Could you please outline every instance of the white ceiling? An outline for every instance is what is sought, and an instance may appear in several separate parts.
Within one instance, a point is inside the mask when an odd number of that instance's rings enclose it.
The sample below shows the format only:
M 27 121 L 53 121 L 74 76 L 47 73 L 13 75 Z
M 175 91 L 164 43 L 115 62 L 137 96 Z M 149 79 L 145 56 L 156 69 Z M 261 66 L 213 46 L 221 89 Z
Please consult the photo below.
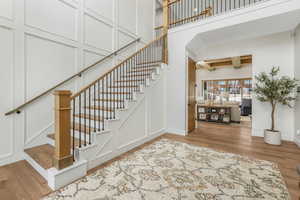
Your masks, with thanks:
M 284 32 L 294 30 L 300 22 L 300 10 L 295 11 L 279 15 L 261 19 L 245 23 L 223 28 L 212 31 L 201 33 L 196 36 L 188 43 L 187 48 L 190 52 L 197 56 L 208 47 L 239 40 L 254 38 L 268 35 L 276 33 Z

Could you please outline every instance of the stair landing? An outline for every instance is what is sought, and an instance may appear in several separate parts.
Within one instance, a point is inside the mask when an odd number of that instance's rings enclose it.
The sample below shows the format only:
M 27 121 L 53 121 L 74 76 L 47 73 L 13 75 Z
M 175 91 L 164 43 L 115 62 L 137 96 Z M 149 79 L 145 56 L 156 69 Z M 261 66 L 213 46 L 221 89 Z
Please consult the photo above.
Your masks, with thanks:
M 48 144 L 44 144 L 44 145 L 37 146 L 32 148 L 26 149 L 25 152 L 26 153 L 42 167 L 45 169 L 48 169 L 53 167 L 54 166 L 52 160 L 54 156 L 54 147 Z

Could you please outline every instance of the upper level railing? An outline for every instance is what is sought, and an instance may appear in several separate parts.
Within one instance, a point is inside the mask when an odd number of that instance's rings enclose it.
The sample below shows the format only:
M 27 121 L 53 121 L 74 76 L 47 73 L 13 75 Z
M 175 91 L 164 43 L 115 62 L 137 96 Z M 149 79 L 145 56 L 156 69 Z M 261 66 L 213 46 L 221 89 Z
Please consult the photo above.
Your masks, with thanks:
M 39 99 L 52 91 L 68 82 L 73 79 L 77 77 L 81 77 L 82 74 L 101 63 L 110 58 L 113 56 L 117 55 L 120 52 L 132 45 L 140 41 L 140 38 L 137 39 L 125 45 L 119 49 L 108 55 L 96 62 L 87 67 L 75 74 L 71 76 L 57 84 L 38 95 L 31 99 L 27 101 L 21 105 L 5 113 L 5 115 L 9 115 L 15 113 L 20 113 L 20 110 Z
M 169 28 L 176 27 L 188 23 L 200 20 L 212 16 L 227 12 L 232 10 L 246 7 L 267 0 L 172 0 L 174 1 L 169 1 L 168 6 L 168 22 Z

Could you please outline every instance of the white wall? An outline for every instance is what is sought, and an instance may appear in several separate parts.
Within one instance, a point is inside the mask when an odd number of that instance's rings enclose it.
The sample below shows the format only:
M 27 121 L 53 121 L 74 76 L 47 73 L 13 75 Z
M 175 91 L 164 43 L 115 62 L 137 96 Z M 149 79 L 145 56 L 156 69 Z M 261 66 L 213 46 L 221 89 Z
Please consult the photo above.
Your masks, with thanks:
M 295 59 L 295 78 L 299 80 L 300 80 L 300 26 L 299 24 L 295 31 L 295 47 L 294 51 Z M 297 93 L 297 99 L 295 103 L 295 121 L 298 122 L 300 118 L 300 93 Z M 296 140 L 299 146 L 300 146 L 300 132 L 297 133 L 298 130 L 299 132 L 300 130 L 300 123 L 295 123 L 295 130 L 296 134 L 297 134 Z
M 204 80 L 213 80 L 232 79 L 237 79 L 248 78 L 252 77 L 252 66 L 251 64 L 247 64 L 238 69 L 236 69 L 231 66 L 222 66 L 218 67 L 215 71 L 209 71 L 205 69 L 197 69 L 196 74 L 197 92 L 196 92 L 198 97 L 203 96 L 202 91 L 202 84 Z M 215 57 L 213 58 L 209 58 L 211 59 L 215 59 Z
M 247 51 L 247 54 L 251 54 L 253 57 L 252 72 L 253 72 L 252 77 L 255 84 L 254 76 L 261 72 L 269 72 L 273 66 L 279 66 L 281 70 L 280 75 L 286 75 L 294 78 L 294 39 L 292 35 L 292 31 L 257 38 L 227 43 L 218 46 L 208 47 L 199 56 L 199 58 L 206 59 L 212 57 L 230 57 L 236 55 L 244 55 Z M 267 103 L 261 103 L 255 98 L 253 98 L 253 109 L 252 116 L 253 120 L 252 129 L 252 134 L 256 136 L 263 136 L 263 130 L 266 128 L 270 128 L 271 120 L 270 116 L 271 108 Z M 276 128 L 282 131 L 283 139 L 288 140 L 293 140 L 294 136 L 294 110 L 283 106 L 279 106 L 276 115 Z
M 142 36 L 142 42 L 138 46 L 142 46 L 153 39 L 153 31 L 155 16 L 155 0 L 41 0 L 0 0 L 0 50 L 1 54 L 0 65 L 0 84 L 2 96 L 0 106 L 1 113 L 0 118 L 1 134 L 0 141 L 0 165 L 14 161 L 22 158 L 22 152 L 24 148 L 43 142 L 44 135 L 53 131 L 53 98 L 51 94 L 30 105 L 19 115 L 4 116 L 5 112 L 21 104 L 71 75 L 77 72 L 85 66 L 94 62 L 120 47 Z M 136 51 L 137 47 L 133 46 L 117 58 L 110 60 L 87 73 L 80 78 L 64 86 L 65 89 L 77 90 L 93 80 L 121 59 Z
M 186 69 L 188 52 L 185 49 L 193 50 L 201 49 L 202 52 L 208 50 L 205 48 L 211 44 L 218 45 L 223 44 L 227 41 L 234 41 L 263 36 L 290 30 L 296 27 L 300 20 L 300 5 L 298 0 L 292 0 L 288 1 L 280 0 L 272 0 L 258 5 L 247 8 L 234 11 L 225 15 L 216 16 L 200 21 L 175 28 L 170 30 L 168 35 L 169 53 L 169 70 L 167 80 L 167 98 L 168 102 L 167 109 L 167 123 L 168 131 L 184 135 L 187 131 L 186 121 L 187 109 L 187 92 L 186 88 L 187 82 L 187 73 Z M 282 38 L 285 42 L 278 44 L 284 48 L 285 52 L 276 46 L 271 47 L 277 49 L 277 53 L 273 55 L 267 55 L 270 60 L 279 61 L 273 64 L 285 66 L 287 68 L 282 72 L 289 75 L 293 74 L 294 69 L 290 66 L 293 58 L 288 57 L 287 53 L 293 54 L 291 46 L 291 38 Z M 294 128 L 293 119 L 279 129 L 286 130 L 284 134 L 284 139 L 291 140 L 292 134 Z M 270 67 L 273 63 L 266 62 L 266 58 L 263 58 L 257 55 L 253 62 L 254 67 L 256 59 L 263 68 Z M 235 51 L 237 49 L 230 49 L 231 56 L 251 54 L 246 45 L 245 49 L 239 52 Z M 263 39 L 262 42 L 266 42 L 266 49 L 261 48 L 262 52 L 269 50 L 271 46 L 277 44 Z M 287 113 L 290 118 L 294 118 L 291 115 L 292 110 L 284 109 L 283 114 Z M 261 129 L 264 124 L 257 124 L 258 133 L 255 135 L 261 135 Z M 199 40 L 191 41 L 198 36 Z M 220 55 L 217 57 L 226 57 L 228 56 Z M 254 69 L 253 73 L 258 73 Z M 261 42 L 260 46 L 265 44 Z M 278 58 L 285 57 L 282 59 Z

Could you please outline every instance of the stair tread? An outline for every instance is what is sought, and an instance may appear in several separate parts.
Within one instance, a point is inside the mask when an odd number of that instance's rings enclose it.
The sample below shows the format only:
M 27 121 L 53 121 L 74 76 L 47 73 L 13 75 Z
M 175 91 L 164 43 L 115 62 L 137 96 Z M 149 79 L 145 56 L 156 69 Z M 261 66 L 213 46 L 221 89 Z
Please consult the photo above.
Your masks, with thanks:
M 133 69 L 137 69 L 146 68 L 151 68 L 149 67 L 156 68 L 161 66 L 158 64 L 150 64 L 148 65 L 136 67 L 131 68 Z
M 52 134 L 48 134 L 47 137 L 55 141 L 55 134 L 54 133 Z M 80 140 L 77 138 L 75 138 L 74 143 L 75 143 L 75 147 L 79 146 L 79 142 Z M 71 147 L 73 147 L 73 143 L 71 139 Z M 81 140 L 81 144 L 82 142 L 83 144 L 83 140 Z
M 136 64 L 139 65 L 151 64 L 155 64 L 153 63 L 157 64 L 163 62 L 159 60 L 155 61 L 151 61 L 138 63 Z
M 23 150 L 43 168 L 46 169 L 53 167 L 53 163 L 54 151 L 55 151 L 54 147 L 48 144 L 43 144 L 45 145 L 42 145 Z
M 147 73 L 145 74 L 140 74 L 126 75 L 121 76 L 123 77 L 134 77 L 145 76 L 149 76 L 153 73 Z
M 135 88 L 139 87 L 139 85 L 135 85 L 131 86 L 130 85 L 126 86 L 127 85 L 123 85 L 117 86 L 119 85 L 116 85 L 112 86 L 108 86 L 111 88 Z
M 124 102 L 124 100 L 116 99 L 94 99 L 94 101 L 99 101 L 112 102 Z
M 114 82 L 135 82 L 144 81 L 144 79 L 138 79 L 136 80 L 119 80 Z
M 129 71 L 128 73 L 142 72 L 147 71 L 152 71 L 156 69 L 154 68 L 143 68 L 145 69 L 133 70 Z
M 108 107 L 98 106 L 87 106 L 84 108 L 94 110 L 102 110 L 110 112 L 113 112 L 115 110 L 113 109 Z
M 86 114 L 80 113 L 82 114 L 76 114 L 73 116 L 80 118 L 84 118 L 93 120 L 98 121 L 103 121 L 103 117 L 99 116 L 92 115 Z
M 100 92 L 100 94 L 132 94 L 129 92 L 111 92 L 107 91 L 109 92 Z
M 96 129 L 88 126 L 87 124 L 86 126 L 84 125 L 79 123 L 75 123 L 74 130 L 81 132 L 89 133 L 90 131 L 92 132 L 96 131 Z M 72 122 L 72 127 L 70 128 L 73 128 L 73 124 Z

